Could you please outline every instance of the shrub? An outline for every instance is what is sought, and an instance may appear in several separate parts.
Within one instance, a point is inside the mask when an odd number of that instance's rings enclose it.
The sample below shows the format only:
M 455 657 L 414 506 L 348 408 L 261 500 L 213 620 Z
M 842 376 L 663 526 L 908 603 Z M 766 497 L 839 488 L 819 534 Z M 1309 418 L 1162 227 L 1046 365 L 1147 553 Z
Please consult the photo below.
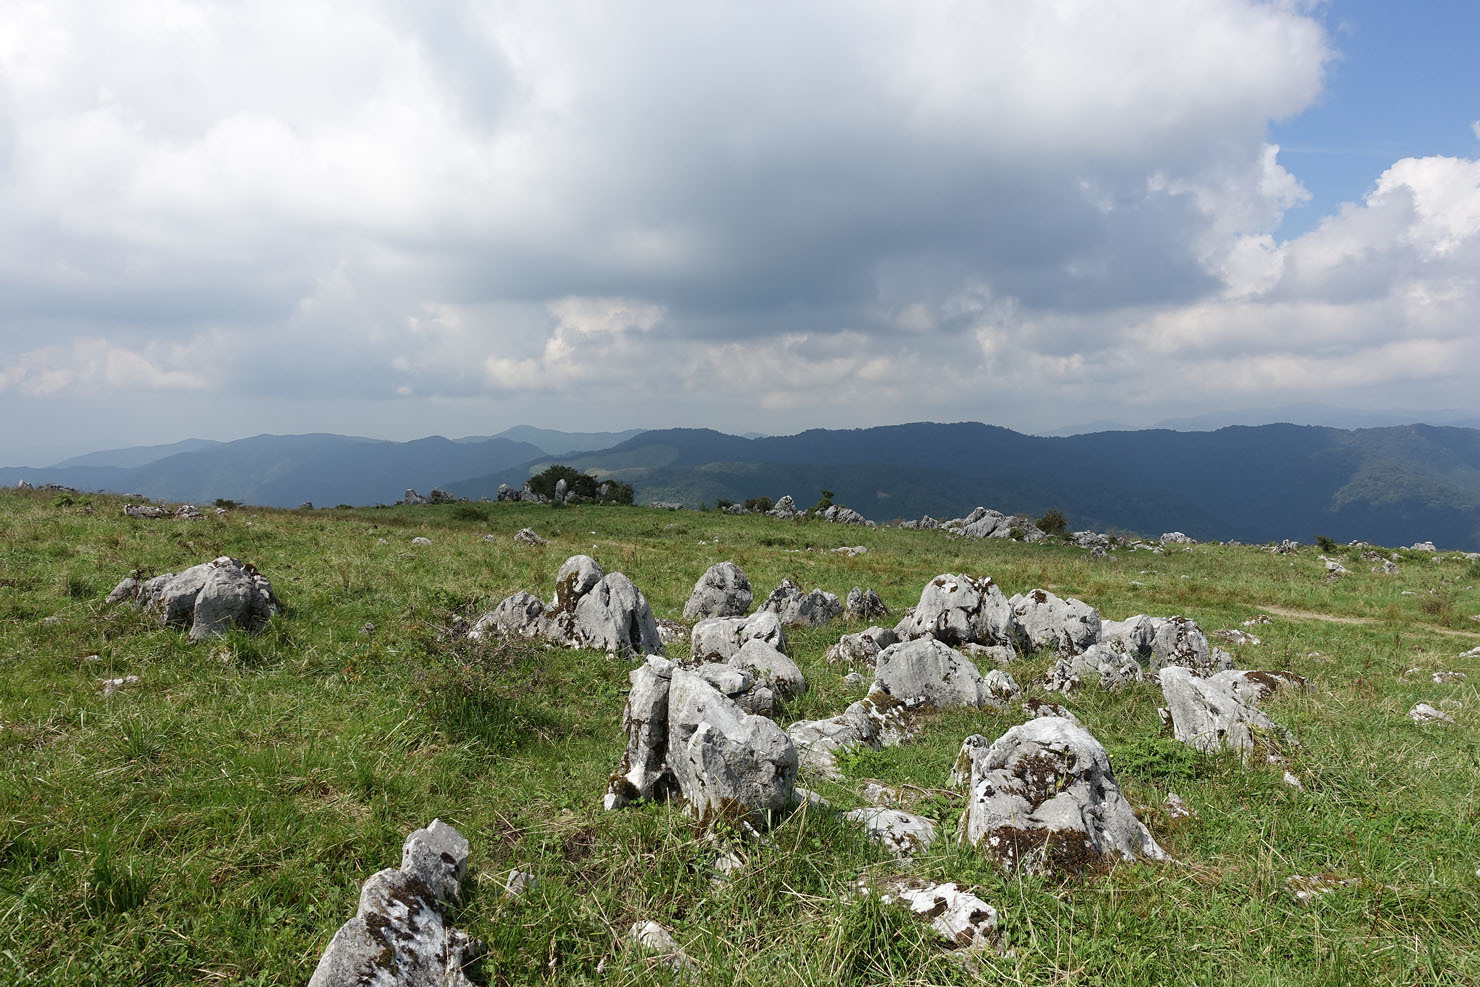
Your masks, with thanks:
M 1067 522 L 1062 512 L 1054 508 L 1046 512 L 1034 522 L 1047 535 L 1053 536 L 1066 534 L 1068 530 Z
M 770 497 L 763 497 L 749 498 L 744 503 L 744 509 L 749 512 L 757 512 L 764 513 L 770 511 L 774 505 Z
M 1325 535 L 1315 535 L 1315 540 L 1320 550 L 1324 553 L 1335 553 L 1339 547 L 1337 543 L 1331 538 Z
M 489 506 L 481 503 L 461 503 L 456 505 L 451 509 L 450 514 L 453 519 L 476 523 L 488 521 L 489 515 Z
M 715 510 L 723 511 L 733 506 L 734 502 L 728 499 L 721 498 L 716 500 L 715 505 Z
M 833 505 L 834 492 L 830 490 L 824 489 L 820 491 L 821 495 L 816 505 L 812 508 L 813 512 L 821 512 Z
M 214 501 L 214 506 L 221 508 L 230 510 L 240 508 L 240 503 L 234 500 L 222 498 L 216 498 Z

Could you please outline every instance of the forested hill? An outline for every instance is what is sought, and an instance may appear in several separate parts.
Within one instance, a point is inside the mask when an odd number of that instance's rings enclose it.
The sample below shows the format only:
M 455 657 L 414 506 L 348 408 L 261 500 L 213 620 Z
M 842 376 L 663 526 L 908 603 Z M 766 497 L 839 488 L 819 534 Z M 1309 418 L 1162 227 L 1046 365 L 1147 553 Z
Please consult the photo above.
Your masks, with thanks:
M 605 450 L 565 455 L 560 461 L 634 483 L 639 501 L 664 500 L 698 504 L 790 493 L 806 507 L 826 488 L 841 502 L 878 521 L 904 517 L 961 515 L 977 505 L 1034 513 L 1057 507 L 1076 525 L 1154 533 L 1177 528 L 1199 538 L 1262 541 L 1290 537 L 1309 541 L 1315 534 L 1394 545 L 1429 539 L 1444 547 L 1480 550 L 1480 430 L 1420 425 L 1352 430 L 1276 424 L 1225 428 L 1214 432 L 1114 431 L 1063 437 L 1036 437 L 981 423 L 915 423 L 857 430 L 814 429 L 790 436 L 748 439 L 704 429 L 652 430 Z M 494 496 L 501 481 L 517 486 L 547 458 L 448 486 L 463 496 Z

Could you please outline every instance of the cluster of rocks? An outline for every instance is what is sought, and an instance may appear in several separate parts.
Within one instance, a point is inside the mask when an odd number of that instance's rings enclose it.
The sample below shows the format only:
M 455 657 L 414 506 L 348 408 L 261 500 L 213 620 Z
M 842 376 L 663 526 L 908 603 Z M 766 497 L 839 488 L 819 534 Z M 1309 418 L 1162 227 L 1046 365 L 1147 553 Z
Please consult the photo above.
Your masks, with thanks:
M 471 627 L 468 636 L 477 639 L 489 634 L 544 640 L 559 646 L 597 650 L 619 655 L 662 655 L 663 649 L 658 627 L 647 600 L 630 579 L 620 572 L 607 573 L 595 560 L 582 554 L 567 559 L 557 572 L 554 598 L 547 604 L 527 592 L 514 593 L 484 615 Z
M 414 489 L 410 488 L 406 489 L 401 500 L 396 503 L 400 505 L 417 506 L 458 502 L 460 499 L 444 490 L 434 487 L 429 496 L 423 496 Z M 304 505 L 311 510 L 313 504 Z
M 958 536 L 976 538 L 993 538 L 1010 539 L 1034 543 L 1045 541 L 1049 536 L 1037 526 L 1032 518 L 1024 514 L 1005 515 L 998 511 L 978 506 L 968 516 L 942 521 L 927 515 L 917 520 L 908 520 L 897 523 L 899 527 L 914 530 L 932 530 L 941 529 Z
M 503 502 L 549 503 L 549 498 L 541 494 L 536 493 L 527 480 L 520 489 L 516 489 L 506 483 L 499 486 L 496 493 L 496 501 Z
M 124 505 L 122 512 L 123 516 L 140 519 L 201 519 L 205 516 L 192 504 L 183 504 L 173 510 L 157 505 L 129 503 Z M 224 513 L 224 510 L 217 508 L 217 514 Z
M 824 509 L 810 511 L 798 507 L 793 497 L 787 494 L 778 499 L 765 514 L 770 517 L 787 520 L 810 518 L 831 523 L 868 527 L 874 527 L 875 523 L 851 508 L 835 504 L 830 505 Z M 726 509 L 729 513 L 742 514 L 746 512 L 743 506 L 733 505 Z
M 130 600 L 138 610 L 157 613 L 163 625 L 188 629 L 190 640 L 222 636 L 232 627 L 239 627 L 250 633 L 258 633 L 271 617 L 284 612 L 269 580 L 252 565 L 230 557 L 223 556 L 176 573 L 166 573 L 144 581 L 132 576 L 122 580 L 106 597 L 108 605 Z
M 400 867 L 383 869 L 370 877 L 361 888 L 356 914 L 335 933 L 309 981 L 309 987 L 364 987 L 373 983 L 406 987 L 473 987 L 464 970 L 483 953 L 483 946 L 449 923 L 448 906 L 460 902 L 468 855 L 469 842 L 454 828 L 436 819 L 428 827 L 412 832 L 404 842 Z

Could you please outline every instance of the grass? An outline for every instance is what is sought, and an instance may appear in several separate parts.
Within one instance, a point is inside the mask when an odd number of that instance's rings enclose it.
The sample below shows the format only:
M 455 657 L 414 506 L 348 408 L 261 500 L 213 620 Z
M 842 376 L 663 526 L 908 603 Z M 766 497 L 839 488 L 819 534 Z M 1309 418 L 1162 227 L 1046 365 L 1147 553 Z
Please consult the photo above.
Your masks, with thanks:
M 1312 548 L 1290 557 L 1215 545 L 1089 558 L 1082 550 L 691 512 L 504 504 L 297 512 L 242 508 L 194 522 L 127 520 L 114 497 L 62 503 L 54 494 L 3 492 L 0 510 L 0 984 L 302 984 L 372 872 L 397 863 L 404 834 L 440 815 L 472 841 L 469 881 L 455 922 L 491 947 L 480 976 L 487 984 L 622 984 L 683 982 L 626 943 L 627 927 L 649 917 L 668 926 L 711 984 L 1350 984 L 1480 983 L 1479 660 L 1454 657 L 1480 643 L 1475 562 L 1398 550 L 1400 575 L 1378 576 L 1343 547 L 1351 577 L 1329 584 Z M 1042 587 L 1091 602 L 1107 616 L 1188 614 L 1212 631 L 1274 608 L 1303 614 L 1254 629 L 1264 644 L 1234 648 L 1241 667 L 1289 668 L 1313 680 L 1314 692 L 1272 698 L 1266 708 L 1301 741 L 1290 763 L 1306 790 L 1285 786 L 1280 770 L 1197 754 L 1160 737 L 1155 686 L 1077 692 L 1065 702 L 1106 746 L 1128 799 L 1179 864 L 1118 866 L 1099 876 L 1064 880 L 1001 873 L 977 853 L 945 840 L 906 869 L 970 887 L 1000 911 L 1004 951 L 965 971 L 904 913 L 856 893 L 857 882 L 902 868 L 829 813 L 810 810 L 785 820 L 764 843 L 699 831 L 672 805 L 600 811 L 606 777 L 618 760 L 629 663 L 590 653 L 459 639 L 448 630 L 519 589 L 548 597 L 560 562 L 580 551 L 633 578 L 660 617 L 678 619 L 692 585 L 710 563 L 730 558 L 747 571 L 760 598 L 784 576 L 843 595 L 853 585 L 872 586 L 897 615 L 938 572 L 992 575 L 1009 593 Z M 258 564 L 290 609 L 260 634 L 197 644 L 101 597 L 130 571 L 169 572 L 222 553 Z M 916 809 L 954 832 L 962 801 L 943 787 L 962 737 L 1000 734 L 1023 718 L 1017 708 L 940 714 L 911 745 L 847 758 L 842 782 L 812 782 L 840 810 L 861 805 L 867 780 L 904 787 Z M 791 633 L 792 651 L 811 684 L 788 718 L 832 715 L 857 696 L 821 652 L 853 623 Z M 1302 907 L 1283 891 L 1287 877 L 1330 872 L 1356 881 Z M 1457 727 L 1419 728 L 1405 714 L 1416 701 L 1458 701 Z M 739 878 L 716 884 L 712 862 L 733 845 L 748 859 Z M 1032 695 L 1052 660 L 1039 654 L 1009 668 Z M 501 886 L 514 867 L 538 875 L 536 890 L 508 900 Z M 1160 806 L 1175 790 L 1198 815 L 1173 821 Z M 97 679 L 138 674 L 142 678 L 104 700 Z M 525 525 L 551 540 L 541 549 L 511 543 Z M 1467 672 L 1467 680 L 1436 686 L 1438 670 Z M 826 549 L 865 544 L 869 553 L 849 559 Z

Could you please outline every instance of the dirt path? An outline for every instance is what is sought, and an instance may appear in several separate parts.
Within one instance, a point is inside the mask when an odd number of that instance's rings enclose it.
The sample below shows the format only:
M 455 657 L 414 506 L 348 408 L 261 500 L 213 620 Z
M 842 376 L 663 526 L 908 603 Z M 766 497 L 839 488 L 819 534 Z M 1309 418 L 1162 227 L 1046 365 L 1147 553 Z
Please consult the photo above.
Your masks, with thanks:
M 1352 625 L 1372 625 L 1386 623 L 1380 618 L 1342 616 L 1265 604 L 1260 608 L 1271 614 L 1300 619 L 1309 619 L 1332 623 Z M 1480 631 L 1471 631 L 1442 627 L 1425 623 L 1416 623 L 1411 626 L 1439 634 L 1480 640 Z

